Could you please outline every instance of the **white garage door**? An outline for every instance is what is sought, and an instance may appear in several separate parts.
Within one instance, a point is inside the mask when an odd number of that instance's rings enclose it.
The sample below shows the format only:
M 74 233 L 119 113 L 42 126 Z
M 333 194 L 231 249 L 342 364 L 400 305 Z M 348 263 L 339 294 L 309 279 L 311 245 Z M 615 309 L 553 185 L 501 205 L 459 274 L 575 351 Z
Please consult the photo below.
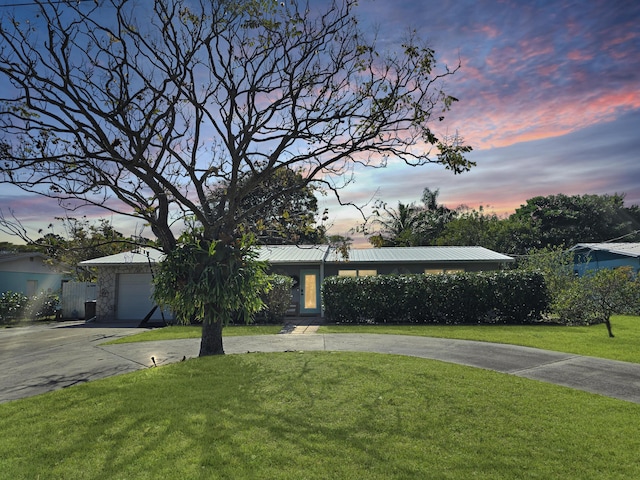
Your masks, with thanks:
M 151 299 L 152 287 L 152 278 L 150 274 L 120 274 L 118 277 L 118 297 L 116 313 L 117 320 L 132 320 L 141 321 L 147 316 L 155 304 Z M 162 320 L 162 316 L 160 310 L 156 309 L 150 320 Z M 165 312 L 165 319 L 169 319 Z

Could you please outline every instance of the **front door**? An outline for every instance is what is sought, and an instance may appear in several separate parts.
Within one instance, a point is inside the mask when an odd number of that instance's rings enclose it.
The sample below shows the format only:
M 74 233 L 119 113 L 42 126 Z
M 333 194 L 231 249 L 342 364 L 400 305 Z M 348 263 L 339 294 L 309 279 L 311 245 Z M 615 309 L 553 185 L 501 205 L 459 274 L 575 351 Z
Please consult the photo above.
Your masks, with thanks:
M 320 274 L 319 270 L 302 270 L 301 272 L 300 301 L 300 314 L 316 314 L 320 313 Z

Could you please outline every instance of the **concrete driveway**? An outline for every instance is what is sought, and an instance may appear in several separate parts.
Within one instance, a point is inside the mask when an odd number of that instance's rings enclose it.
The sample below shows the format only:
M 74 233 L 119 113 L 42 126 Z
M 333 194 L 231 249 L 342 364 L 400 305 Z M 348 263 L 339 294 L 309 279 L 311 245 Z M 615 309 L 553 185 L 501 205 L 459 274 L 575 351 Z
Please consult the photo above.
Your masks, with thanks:
M 109 376 L 133 371 L 146 367 L 126 359 L 119 358 L 101 348 L 99 344 L 111 339 L 140 332 L 137 328 L 99 326 L 82 322 L 64 322 L 54 324 L 0 329 L 0 402 L 22 398 Z
M 565 386 L 640 404 L 640 364 L 613 361 L 531 348 L 481 342 L 406 336 L 365 334 L 314 334 L 303 335 L 282 335 L 235 337 L 224 337 L 225 351 L 229 354 L 257 352 L 312 351 L 356 351 L 405 355 L 438 360 L 486 369 Z M 197 356 L 199 349 L 199 339 L 181 340 L 114 345 L 99 345 L 107 340 L 141 332 L 138 328 L 77 323 L 0 330 L 0 402 L 22 398 L 105 377 L 151 367 L 155 364 L 159 366 Z

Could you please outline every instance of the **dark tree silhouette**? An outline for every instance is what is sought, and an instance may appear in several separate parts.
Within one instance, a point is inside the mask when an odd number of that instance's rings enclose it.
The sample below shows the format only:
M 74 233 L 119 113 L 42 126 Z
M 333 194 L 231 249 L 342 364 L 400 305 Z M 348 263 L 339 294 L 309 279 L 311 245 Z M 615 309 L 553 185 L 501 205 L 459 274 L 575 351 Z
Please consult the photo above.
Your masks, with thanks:
M 42 1 L 29 12 L 2 17 L 0 32 L 0 138 L 1 181 L 53 198 L 69 209 L 89 205 L 142 219 L 152 230 L 164 251 L 171 255 L 179 244 L 176 224 L 187 217 L 202 227 L 187 239 L 205 245 L 195 249 L 199 262 L 206 261 L 203 251 L 216 252 L 210 268 L 226 270 L 218 278 L 235 274 L 228 266 L 240 264 L 243 221 L 277 199 L 278 191 L 262 196 L 251 209 L 241 206 L 283 167 L 303 174 L 300 189 L 313 182 L 338 194 L 356 164 L 383 166 L 390 156 L 414 165 L 438 163 L 458 174 L 473 166 L 463 155 L 471 149 L 455 141 L 447 142 L 431 128 L 457 99 L 442 91 L 442 81 L 458 68 L 436 68 L 435 52 L 412 34 L 389 54 L 379 50 L 374 39 L 360 30 L 354 10 L 357 0 L 336 0 L 320 12 L 315 5 L 267 0 L 154 1 L 108 0 L 101 3 Z M 223 353 L 218 306 L 205 302 L 197 314 L 204 322 L 202 355 Z M 218 186 L 226 185 L 217 202 L 207 201 Z M 195 282 L 204 270 L 197 268 L 187 282 Z

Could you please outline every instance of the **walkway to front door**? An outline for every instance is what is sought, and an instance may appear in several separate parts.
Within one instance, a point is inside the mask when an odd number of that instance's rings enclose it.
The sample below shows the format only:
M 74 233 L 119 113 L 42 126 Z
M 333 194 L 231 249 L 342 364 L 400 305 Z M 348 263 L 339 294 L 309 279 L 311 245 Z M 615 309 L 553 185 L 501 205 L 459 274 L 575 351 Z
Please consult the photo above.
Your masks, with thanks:
M 313 318 L 296 318 L 288 319 L 279 334 L 309 334 L 316 333 L 320 325 L 323 324 L 323 319 L 315 317 Z

